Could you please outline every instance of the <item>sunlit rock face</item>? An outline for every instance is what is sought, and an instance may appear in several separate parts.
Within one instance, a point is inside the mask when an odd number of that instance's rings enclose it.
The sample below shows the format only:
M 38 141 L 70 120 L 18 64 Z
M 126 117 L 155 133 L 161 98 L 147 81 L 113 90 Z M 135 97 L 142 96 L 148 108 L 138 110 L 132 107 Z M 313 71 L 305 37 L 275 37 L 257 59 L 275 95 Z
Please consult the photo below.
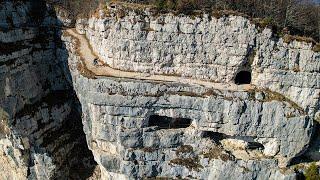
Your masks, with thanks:
M 295 179 L 296 175 L 289 166 L 308 149 L 312 135 L 315 130 L 314 119 L 319 115 L 319 53 L 313 51 L 311 44 L 296 41 L 288 43 L 282 39 L 274 38 L 270 29 L 262 30 L 243 17 L 229 16 L 218 18 L 207 15 L 199 17 L 177 16 L 170 14 L 161 14 L 153 15 L 149 10 L 134 11 L 124 7 L 112 6 L 106 11 L 100 11 L 100 17 L 77 20 L 76 29 L 87 37 L 93 49 L 106 64 L 116 69 L 154 74 L 165 74 L 211 81 L 224 84 L 241 84 L 251 83 L 255 88 L 248 90 L 209 88 L 200 85 L 172 82 L 147 81 L 109 77 L 101 77 L 91 78 L 80 72 L 77 66 L 80 59 L 75 50 L 78 45 L 73 37 L 66 34 L 63 39 L 67 47 L 69 55 L 69 63 L 75 90 L 82 105 L 83 123 L 88 144 L 101 170 L 102 177 L 106 179 L 139 179 L 147 177 L 215 179 Z
M 105 179 L 181 178 L 190 179 L 296 179 L 298 175 L 293 169 L 294 163 L 320 159 L 317 122 L 320 118 L 319 105 L 320 68 L 319 53 L 312 50 L 312 44 L 297 41 L 289 42 L 274 36 L 270 29 L 261 29 L 244 17 L 230 15 L 219 17 L 203 14 L 196 16 L 165 14 L 156 14 L 150 9 L 137 9 L 127 6 L 111 5 L 96 13 L 92 17 L 79 19 L 75 22 L 65 10 L 51 7 L 42 1 L 7 1 L 0 1 L 0 179 Z M 78 33 L 86 37 L 93 50 L 107 66 L 129 72 L 140 72 L 150 76 L 154 74 L 181 77 L 180 82 L 170 82 L 165 80 L 140 80 L 136 78 L 119 78 L 107 76 L 96 76 L 91 72 L 87 75 L 79 49 L 79 40 L 60 27 L 72 28 L 74 24 Z M 213 87 L 188 82 L 187 78 L 215 83 Z
M 91 17 L 86 22 L 83 18 L 77 22 L 77 28 L 81 33 L 85 32 L 93 48 L 103 59 L 109 65 L 117 69 L 144 72 L 154 74 L 161 74 L 176 75 L 225 83 L 233 83 L 238 73 L 242 71 L 248 71 L 252 73 L 252 84 L 278 92 L 284 95 L 295 102 L 313 115 L 318 111 L 319 87 L 319 71 L 320 67 L 319 58 L 319 52 L 312 51 L 312 44 L 296 41 L 288 43 L 281 39 L 275 38 L 270 29 L 260 29 L 246 18 L 237 16 L 229 16 L 217 18 L 206 13 L 200 16 L 190 16 L 167 14 L 159 15 L 147 10 L 130 10 L 126 7 L 115 6 L 109 8 L 105 11 L 100 11 L 100 17 Z
M 60 24 L 53 9 L 46 5 L 45 1 L 0 1 L 0 8 L 0 165 L 0 179 L 41 179 L 79 177 L 80 173 L 74 173 L 84 166 L 82 161 L 87 160 L 88 164 L 92 163 L 92 158 L 86 144 L 81 123 L 81 107 L 74 93 L 66 67 L 67 59 L 57 58 L 56 51 L 60 44 L 59 29 L 56 25 Z M 87 176 L 84 168 L 82 177 Z

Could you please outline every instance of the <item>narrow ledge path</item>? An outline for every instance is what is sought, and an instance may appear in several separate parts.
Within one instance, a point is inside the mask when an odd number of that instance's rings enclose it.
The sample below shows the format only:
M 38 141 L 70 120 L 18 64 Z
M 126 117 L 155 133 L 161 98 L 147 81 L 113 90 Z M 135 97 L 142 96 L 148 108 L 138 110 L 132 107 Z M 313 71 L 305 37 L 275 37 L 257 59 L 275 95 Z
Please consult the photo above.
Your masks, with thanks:
M 87 69 L 93 72 L 96 76 L 107 77 L 111 77 L 124 78 L 142 80 L 150 80 L 164 82 L 174 82 L 182 84 L 193 85 L 198 85 L 210 88 L 222 90 L 239 91 L 247 91 L 254 88 L 252 85 L 240 85 L 225 83 L 216 83 L 208 81 L 195 79 L 184 77 L 164 75 L 158 75 L 156 74 L 152 75 L 144 73 L 138 72 L 132 72 L 124 71 L 112 68 L 106 65 L 101 65 L 103 66 L 93 64 L 93 60 L 96 58 L 103 62 L 101 57 L 96 53 L 92 52 L 92 48 L 91 48 L 89 43 L 85 36 L 85 35 L 78 34 L 74 28 L 72 29 L 68 29 L 65 31 L 75 38 L 79 40 L 79 52 L 84 62 L 83 62 Z

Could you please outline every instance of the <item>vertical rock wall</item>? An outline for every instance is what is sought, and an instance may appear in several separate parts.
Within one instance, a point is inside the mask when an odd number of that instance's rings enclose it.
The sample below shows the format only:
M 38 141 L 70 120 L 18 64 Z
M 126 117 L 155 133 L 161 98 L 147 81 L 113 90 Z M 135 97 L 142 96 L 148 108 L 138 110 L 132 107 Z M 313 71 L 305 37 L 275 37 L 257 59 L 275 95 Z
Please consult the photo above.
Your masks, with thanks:
M 320 53 L 312 50 L 313 45 L 309 43 L 296 41 L 288 42 L 284 39 L 275 37 L 270 29 L 263 29 L 253 23 L 249 19 L 239 16 L 229 15 L 217 17 L 209 13 L 205 13 L 198 15 L 175 15 L 171 13 L 163 14 L 155 14 L 150 9 L 116 4 L 100 11 L 100 17 L 91 17 L 87 21 L 83 20 L 78 21 L 78 29 L 85 33 L 94 49 L 105 61 L 109 66 L 118 69 L 155 74 L 165 74 L 175 76 L 189 77 L 222 83 L 234 83 L 238 72 L 245 71 L 252 73 L 252 84 L 261 87 L 270 89 L 284 95 L 306 110 L 313 116 L 318 112 L 320 118 L 319 106 L 320 80 L 319 72 L 320 66 Z
M 81 107 L 74 93 L 69 77 L 65 59 L 57 57 L 57 48 L 63 48 L 60 39 L 59 21 L 56 16 L 55 11 L 43 1 L 0 1 L 0 8 L 0 131 L 0 179 L 28 179 L 74 178 L 87 177 L 94 165 L 91 152 L 88 150 L 82 128 L 81 119 Z

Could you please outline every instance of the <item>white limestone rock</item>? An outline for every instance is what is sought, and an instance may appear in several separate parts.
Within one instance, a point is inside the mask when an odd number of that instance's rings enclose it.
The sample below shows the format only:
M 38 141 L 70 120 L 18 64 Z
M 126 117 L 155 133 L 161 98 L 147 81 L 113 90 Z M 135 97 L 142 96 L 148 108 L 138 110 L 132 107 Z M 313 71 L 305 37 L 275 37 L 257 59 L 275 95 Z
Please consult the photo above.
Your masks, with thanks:
M 218 19 L 205 15 L 194 18 L 164 14 L 153 16 L 147 11 L 138 13 L 129 11 L 123 18 L 116 17 L 116 12 L 112 12 L 109 17 L 97 18 L 89 18 L 87 22 L 79 20 L 79 33 L 85 32 L 93 48 L 108 65 L 117 69 L 155 74 L 172 74 L 197 79 L 210 80 L 222 83 L 233 83 L 238 71 L 247 70 L 252 72 L 252 83 L 258 89 L 244 92 L 212 89 L 212 95 L 202 96 L 208 89 L 202 86 L 181 84 L 100 77 L 96 79 L 88 79 L 76 70 L 76 65 L 79 58 L 72 51 L 74 45 L 69 37 L 65 39 L 69 53 L 69 64 L 75 89 L 82 105 L 84 128 L 89 146 L 93 151 L 95 159 L 100 166 L 102 176 L 111 179 L 129 179 L 147 177 L 175 177 L 203 179 L 295 179 L 295 174 L 291 169 L 284 173 L 280 168 L 289 164 L 291 160 L 305 152 L 310 142 L 314 128 L 314 114 L 319 111 L 318 103 L 319 53 L 313 52 L 310 45 L 296 42 L 288 44 L 281 39 L 277 41 L 272 38 L 272 32 L 267 29 L 261 31 L 246 18 L 235 16 L 222 17 Z M 192 120 L 190 127 L 183 129 L 160 129 L 148 126 L 151 115 L 187 118 Z M 192 165 L 188 164 L 188 158 L 192 159 Z

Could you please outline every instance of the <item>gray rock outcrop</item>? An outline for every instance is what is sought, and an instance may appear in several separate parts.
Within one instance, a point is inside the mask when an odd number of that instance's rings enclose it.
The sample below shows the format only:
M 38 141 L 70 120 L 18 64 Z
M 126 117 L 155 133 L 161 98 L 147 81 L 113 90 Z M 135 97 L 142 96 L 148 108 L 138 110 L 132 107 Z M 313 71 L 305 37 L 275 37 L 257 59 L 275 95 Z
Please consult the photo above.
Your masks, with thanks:
M 319 102 L 320 96 L 320 53 L 314 51 L 311 43 L 292 41 L 276 37 L 270 29 L 262 29 L 243 16 L 227 15 L 219 17 L 204 13 L 197 15 L 175 15 L 171 13 L 155 13 L 152 9 L 120 3 L 105 7 L 91 17 L 78 19 L 76 23 L 65 9 L 54 9 L 43 1 L 13 1 L 4 0 L 0 4 L 0 179 L 145 179 L 149 178 L 180 179 L 241 179 L 282 180 L 297 179 L 298 174 L 293 165 L 307 160 L 320 161 L 318 124 L 320 119 Z M 105 65 L 118 70 L 141 73 L 146 77 L 161 75 L 180 77 L 179 82 L 154 79 L 143 80 L 138 77 L 121 77 L 121 71 L 118 76 L 97 75 L 86 66 L 85 57 L 102 71 Z M 77 32 L 87 38 L 86 44 L 90 57 L 80 53 L 81 41 L 61 27 L 70 28 L 74 25 Z M 196 81 L 212 83 L 210 87 Z
M 169 14 L 152 15 L 149 10 L 137 11 L 119 7 L 113 10 L 110 6 L 107 12 L 100 11 L 101 18 L 93 17 L 88 20 L 82 19 L 76 23 L 78 32 L 86 35 L 93 49 L 109 66 L 126 71 L 135 71 L 152 74 L 165 74 L 213 81 L 224 84 L 234 83 L 239 71 L 251 72 L 251 84 L 254 88 L 246 91 L 234 89 L 219 90 L 192 84 L 134 80 L 130 79 L 98 76 L 94 78 L 87 76 L 77 69 L 77 65 L 81 60 L 74 49 L 78 46 L 75 39 L 67 35 L 64 40 L 69 50 L 69 64 L 75 89 L 82 105 L 83 115 L 83 122 L 88 143 L 101 170 L 102 177 L 106 179 L 138 179 L 149 177 L 212 179 L 295 179 L 296 175 L 290 167 L 284 168 L 307 150 L 315 128 L 314 119 L 319 109 L 319 53 L 312 50 L 312 44 L 294 41 L 289 43 L 273 37 L 270 29 L 261 30 L 247 19 L 237 16 L 228 16 L 220 18 L 211 17 L 205 14 L 200 17 L 176 16 Z M 182 121 L 191 123 L 183 128 L 176 128 L 171 124 L 163 125 L 171 119 L 175 123 Z M 119 15 L 119 8 L 123 14 Z

